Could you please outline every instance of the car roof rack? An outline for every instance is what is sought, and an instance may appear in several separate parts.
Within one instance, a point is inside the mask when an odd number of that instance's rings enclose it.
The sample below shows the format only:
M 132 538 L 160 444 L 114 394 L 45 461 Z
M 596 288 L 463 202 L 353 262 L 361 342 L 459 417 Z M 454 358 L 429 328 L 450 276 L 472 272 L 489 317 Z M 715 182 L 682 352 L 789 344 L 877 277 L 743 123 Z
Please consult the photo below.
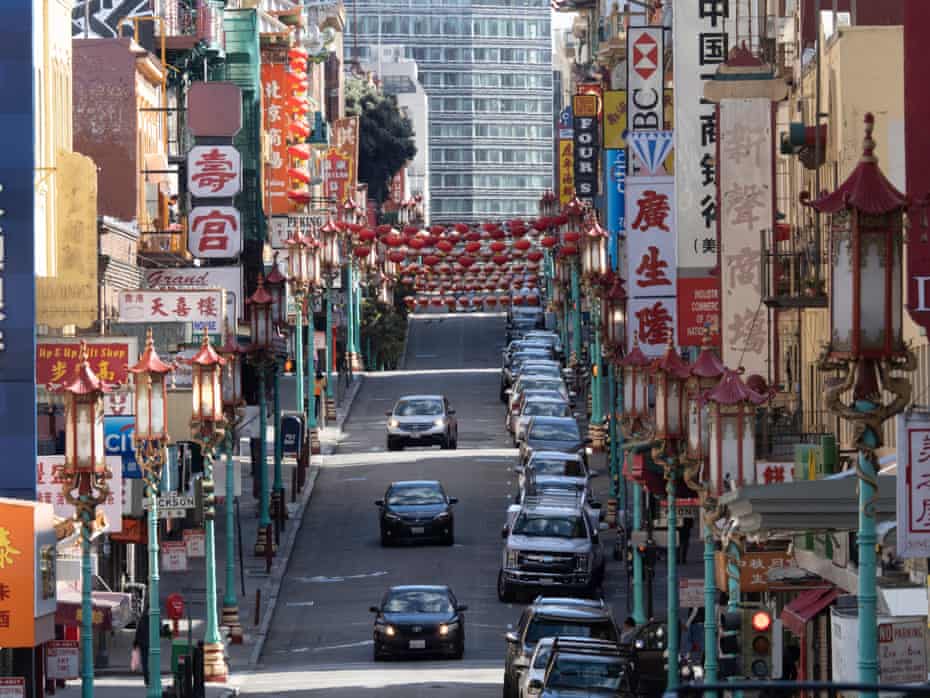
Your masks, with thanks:
M 576 493 L 570 492 L 560 493 L 555 493 L 548 491 L 544 494 L 540 495 L 536 494 L 523 496 L 522 504 L 524 509 L 548 508 L 557 509 L 565 509 L 570 510 L 575 513 L 581 513 L 584 505 L 584 497 L 583 493 Z
M 560 652 L 565 653 L 623 658 L 627 656 L 618 643 L 613 641 L 581 637 L 557 636 L 552 643 L 551 657 Z
M 601 609 L 607 609 L 607 605 L 604 599 L 600 598 L 596 599 L 583 598 L 579 597 L 551 597 L 540 595 L 533 600 L 533 605 L 553 605 L 570 606 Z

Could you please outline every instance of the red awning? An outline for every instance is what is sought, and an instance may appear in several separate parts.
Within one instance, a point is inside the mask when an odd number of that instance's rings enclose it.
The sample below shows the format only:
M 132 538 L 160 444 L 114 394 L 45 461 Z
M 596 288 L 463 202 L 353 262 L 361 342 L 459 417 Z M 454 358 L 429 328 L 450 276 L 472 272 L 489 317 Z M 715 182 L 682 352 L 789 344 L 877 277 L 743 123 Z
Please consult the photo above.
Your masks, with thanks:
M 839 589 L 832 587 L 812 589 L 800 594 L 783 609 L 781 617 L 785 627 L 798 635 L 803 634 L 806 623 L 829 606 L 841 593 Z

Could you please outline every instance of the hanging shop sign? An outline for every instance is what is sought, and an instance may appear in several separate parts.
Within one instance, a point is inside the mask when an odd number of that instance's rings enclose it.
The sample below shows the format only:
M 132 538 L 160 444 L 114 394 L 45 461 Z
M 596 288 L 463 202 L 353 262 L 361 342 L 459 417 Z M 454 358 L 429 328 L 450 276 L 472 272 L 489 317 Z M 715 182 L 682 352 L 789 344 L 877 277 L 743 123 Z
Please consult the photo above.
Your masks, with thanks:
M 65 456 L 61 455 L 39 456 L 36 463 L 35 477 L 37 501 L 52 505 L 56 516 L 72 520 L 76 516 L 74 505 L 67 502 L 64 495 L 64 487 L 67 483 L 65 472 Z M 97 509 L 98 515 L 102 515 L 111 532 L 118 532 L 122 530 L 123 501 L 123 470 L 120 456 L 106 455 L 106 464 L 108 469 L 107 482 L 110 490 L 105 501 Z
M 897 439 L 896 443 L 898 468 L 896 477 L 897 553 L 900 557 L 930 557 L 930 413 L 920 410 L 912 410 L 896 416 Z
M 712 78 L 718 65 L 726 60 L 735 29 L 730 18 L 732 3 L 727 0 L 713 0 L 706 2 L 676 2 L 672 32 L 673 48 L 673 71 L 675 78 L 674 114 L 676 197 L 675 219 L 679 237 L 679 263 L 682 268 L 696 271 L 713 269 L 717 264 L 717 230 L 716 151 L 717 131 L 715 105 L 704 102 L 704 83 Z
M 226 318 L 232 320 L 244 317 L 243 298 L 243 280 L 242 267 L 237 265 L 229 266 L 197 267 L 143 270 L 143 287 L 147 289 L 196 289 L 203 290 L 221 288 L 225 290 L 226 300 Z
M 620 256 L 620 236 L 625 231 L 626 223 L 626 176 L 627 164 L 626 151 L 622 149 L 610 149 L 605 151 L 606 205 L 606 226 L 610 235 L 609 240 L 608 251 L 612 270 L 619 270 Z
M 718 277 L 705 276 L 698 277 L 681 277 L 677 278 L 678 292 L 678 343 L 682 346 L 702 346 L 706 331 L 710 331 L 710 339 L 713 346 L 719 346 L 720 342 L 719 324 L 720 314 L 720 286 Z
M 187 157 L 188 177 L 188 191 L 194 198 L 231 198 L 241 192 L 242 184 L 241 155 L 233 145 L 199 145 L 191 148 Z
M 674 205 L 674 179 L 669 177 L 631 177 L 626 181 L 627 194 L 626 237 L 627 271 L 626 275 L 628 292 L 632 298 L 645 298 L 662 297 L 675 299 L 677 285 L 676 237 L 672 209 Z
M 574 174 L 574 146 L 572 140 L 559 140 L 559 199 L 560 205 L 564 207 L 573 199 L 575 191 Z
M 119 296 L 119 321 L 129 323 L 192 323 L 195 333 L 206 331 L 211 334 L 219 334 L 223 329 L 223 310 L 225 306 L 225 292 L 221 290 L 148 290 L 140 289 L 121 292 Z
M 771 228 L 774 219 L 773 200 L 774 145 L 771 123 L 771 101 L 765 98 L 725 99 L 720 104 L 720 209 L 722 337 L 722 361 L 729 366 L 740 366 L 749 374 L 768 375 L 768 326 L 766 310 L 761 297 L 761 230 Z
M 631 131 L 628 135 L 629 145 L 639 169 L 638 175 L 651 176 L 661 174 L 661 170 L 673 150 L 674 138 L 672 131 L 662 130 L 654 130 L 652 131 Z
M 627 79 L 628 99 L 627 103 L 629 130 L 658 130 L 663 128 L 664 53 L 663 48 L 663 27 L 630 27 L 627 31 L 628 74 Z
M 161 567 L 164 572 L 184 572 L 188 571 L 188 559 L 186 543 L 183 541 L 163 541 L 160 543 L 161 549 Z
M 574 155 L 573 163 L 575 195 L 579 200 L 593 204 L 594 198 L 598 193 L 599 183 L 598 178 L 599 166 L 599 130 L 598 115 L 600 107 L 599 97 L 594 94 L 576 94 L 573 99 L 574 131 L 573 135 Z
M 185 529 L 183 532 L 183 541 L 186 547 L 186 554 L 189 559 L 198 558 L 205 558 L 205 544 L 206 538 L 204 529 Z
M 54 640 L 45 644 L 46 664 L 46 678 L 56 680 L 71 680 L 79 677 L 79 641 Z
M 557 125 L 558 133 L 558 138 L 561 140 L 571 140 L 573 137 L 573 115 L 571 105 L 567 105 L 560 111 Z
M 288 164 L 289 160 L 287 139 L 290 122 L 292 117 L 287 105 L 287 65 L 264 62 L 261 63 L 262 102 L 266 145 L 264 180 L 265 211 L 270 215 L 288 214 L 292 207 L 286 193 L 289 189 Z
M 136 460 L 133 439 L 135 420 L 134 416 L 104 416 L 104 430 L 105 452 L 106 456 L 119 458 L 122 465 L 123 478 L 130 479 L 138 479 L 142 477 L 142 473 Z
M 241 253 L 243 240 L 240 213 L 236 208 L 229 206 L 196 206 L 189 214 L 188 250 L 196 257 L 211 259 L 228 259 L 237 257 Z
M 658 357 L 664 354 L 670 340 L 673 336 L 676 324 L 677 307 L 674 298 L 633 298 L 628 301 L 628 309 L 627 316 L 631 336 L 630 346 L 634 335 L 638 340 L 640 348 L 647 357 Z
M 107 382 L 125 384 L 128 380 L 128 366 L 135 360 L 136 340 L 132 338 L 96 340 L 92 337 L 85 340 L 90 365 L 98 377 Z M 36 346 L 35 378 L 38 385 L 57 386 L 73 378 L 75 370 L 80 361 L 81 342 L 75 341 L 39 341 Z
M 604 92 L 603 122 L 604 126 L 604 149 L 624 149 L 626 145 L 627 117 L 628 113 L 627 96 L 627 90 L 609 90 Z

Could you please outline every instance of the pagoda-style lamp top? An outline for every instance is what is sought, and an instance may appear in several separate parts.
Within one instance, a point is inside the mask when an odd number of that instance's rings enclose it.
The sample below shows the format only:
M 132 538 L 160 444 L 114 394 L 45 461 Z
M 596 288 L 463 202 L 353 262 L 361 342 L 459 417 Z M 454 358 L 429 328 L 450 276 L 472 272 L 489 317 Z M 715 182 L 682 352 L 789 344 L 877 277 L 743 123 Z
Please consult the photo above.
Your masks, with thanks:
M 221 370 L 226 362 L 216 351 L 210 341 L 209 334 L 205 330 L 199 352 L 189 361 L 192 368 L 192 425 L 202 430 L 205 425 L 212 424 L 218 424 L 224 421 L 221 381 Z
M 99 475 L 106 472 L 102 395 L 111 392 L 111 386 L 99 378 L 89 366 L 87 343 L 81 340 L 79 362 L 76 367 L 71 381 L 62 385 L 56 392 L 64 395 L 66 410 L 66 465 L 71 472 L 76 475 L 88 474 Z M 86 480 L 82 485 L 82 493 L 87 493 L 89 484 Z
M 284 326 L 286 322 L 286 284 L 287 280 L 280 270 L 278 262 L 278 254 L 276 251 L 273 258 L 272 268 L 265 279 L 264 285 L 272 299 L 272 322 L 276 325 L 280 327 Z
M 649 377 L 648 372 L 650 361 L 639 347 L 638 335 L 634 335 L 633 347 L 619 363 L 624 377 L 624 414 L 644 416 L 648 415 L 649 410 L 648 391 Z
M 166 408 L 167 374 L 174 370 L 174 366 L 162 361 L 155 350 L 152 329 L 147 328 L 145 349 L 136 364 L 128 368 L 134 378 L 135 425 L 133 438 L 138 443 L 146 441 L 168 441 L 168 434 Z
M 689 365 L 683 361 L 676 350 L 673 342 L 670 338 L 666 351 L 654 364 L 656 413 L 656 437 L 660 439 L 678 439 L 686 436 L 687 422 L 685 418 L 685 384 L 691 373 Z
M 250 324 L 252 344 L 249 351 L 265 351 L 270 348 L 272 339 L 272 326 L 271 313 L 272 297 L 265 288 L 263 276 L 259 273 L 256 291 L 245 301 L 250 308 Z

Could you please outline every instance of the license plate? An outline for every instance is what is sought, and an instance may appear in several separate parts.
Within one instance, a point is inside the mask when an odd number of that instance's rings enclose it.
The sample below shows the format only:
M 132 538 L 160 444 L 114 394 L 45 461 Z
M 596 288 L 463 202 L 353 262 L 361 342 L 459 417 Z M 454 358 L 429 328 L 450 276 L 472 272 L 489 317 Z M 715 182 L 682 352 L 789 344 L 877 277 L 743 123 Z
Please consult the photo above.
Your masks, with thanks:
M 415 439 L 419 439 L 421 435 L 421 434 L 414 432 L 415 433 L 411 433 L 410 438 Z
M 426 640 L 409 640 L 409 649 L 425 649 L 426 645 Z
M 411 529 L 411 533 L 416 535 L 417 534 L 424 534 L 425 532 L 425 527 L 412 527 Z

